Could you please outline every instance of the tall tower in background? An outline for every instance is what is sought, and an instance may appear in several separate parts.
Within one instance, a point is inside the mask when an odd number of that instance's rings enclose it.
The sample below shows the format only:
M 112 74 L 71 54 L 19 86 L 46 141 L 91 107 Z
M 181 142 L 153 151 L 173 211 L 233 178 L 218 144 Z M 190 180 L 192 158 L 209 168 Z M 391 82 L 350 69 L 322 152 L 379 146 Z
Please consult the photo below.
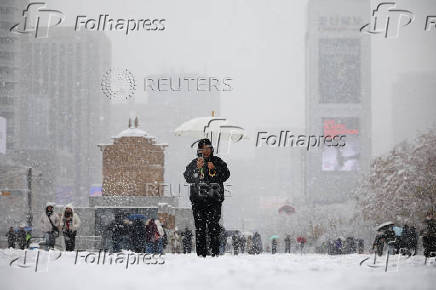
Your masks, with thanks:
M 307 201 L 314 204 L 322 204 L 339 202 L 346 200 L 351 191 L 356 184 L 360 174 L 368 169 L 371 155 L 371 126 L 370 41 L 368 36 L 361 33 L 360 29 L 369 19 L 371 9 L 369 0 L 310 0 L 308 7 L 308 22 L 306 64 L 307 69 L 306 116 L 307 134 L 332 135 L 346 135 L 346 145 L 342 147 L 325 147 L 306 156 L 306 165 L 305 188 Z

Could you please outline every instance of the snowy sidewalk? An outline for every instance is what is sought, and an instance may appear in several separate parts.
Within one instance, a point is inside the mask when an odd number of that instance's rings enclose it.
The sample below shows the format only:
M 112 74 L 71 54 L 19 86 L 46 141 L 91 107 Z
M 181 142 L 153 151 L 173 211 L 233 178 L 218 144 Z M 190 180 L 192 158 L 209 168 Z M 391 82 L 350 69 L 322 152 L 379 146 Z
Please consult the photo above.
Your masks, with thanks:
M 301 256 L 296 254 L 287 255 L 281 254 L 274 255 L 266 254 L 255 256 L 247 255 L 199 258 L 195 255 L 165 255 L 165 264 L 155 265 L 148 265 L 141 263 L 130 265 L 126 268 L 126 264 L 91 264 L 92 257 L 88 257 L 87 263 L 78 255 L 78 264 L 75 265 L 76 253 L 64 253 L 56 260 L 57 256 L 49 263 L 44 263 L 47 259 L 45 252 L 40 255 L 39 272 L 35 273 L 36 251 L 29 251 L 27 255 L 27 268 L 23 268 L 23 251 L 0 250 L 0 267 L 1 289 L 8 290 L 30 289 L 34 290 L 59 289 L 65 290 L 76 289 L 134 290 L 145 289 L 187 289 L 191 290 L 216 289 L 224 290 L 243 289 L 324 289 L 338 290 L 343 289 L 436 289 L 436 264 L 423 266 L 424 256 L 416 256 L 400 262 L 398 272 L 396 267 L 390 267 L 388 273 L 384 273 L 384 267 L 370 268 L 365 265 L 359 267 L 359 262 L 369 255 L 352 255 L 334 256 L 311 254 Z M 396 257 L 391 260 L 393 265 L 396 264 Z M 9 266 L 13 259 L 18 259 Z

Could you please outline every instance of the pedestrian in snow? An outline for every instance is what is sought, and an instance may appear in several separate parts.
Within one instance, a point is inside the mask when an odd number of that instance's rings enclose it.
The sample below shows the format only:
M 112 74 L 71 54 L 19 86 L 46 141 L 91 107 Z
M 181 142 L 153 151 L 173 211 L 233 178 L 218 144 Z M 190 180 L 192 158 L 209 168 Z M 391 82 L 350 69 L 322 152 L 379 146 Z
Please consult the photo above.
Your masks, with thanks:
M 424 252 L 424 256 L 427 257 L 434 256 L 436 252 L 436 219 L 435 221 L 433 210 L 431 210 L 427 212 L 426 218 L 424 221 L 424 228 L 421 233 L 423 242 Z
M 108 227 L 108 232 L 111 232 L 112 236 L 112 251 L 116 253 L 116 252 L 120 252 L 120 251 L 122 247 L 122 240 L 123 236 L 127 233 L 127 230 L 123 221 L 123 217 L 122 214 L 117 213 L 114 220 Z
M 58 214 L 54 213 L 54 208 L 55 204 L 51 202 L 47 202 L 45 212 L 41 214 L 40 221 L 40 225 L 41 229 L 44 234 L 45 241 L 45 245 L 48 249 L 50 248 L 54 248 L 55 243 L 56 239 L 59 235 L 59 231 L 60 219 Z
M 242 233 L 239 240 L 240 252 L 242 253 L 246 252 L 245 251 L 246 238 L 245 237 Z
M 277 253 L 277 249 L 278 243 L 276 238 L 274 238 L 272 239 L 272 243 L 271 250 L 272 254 L 276 254 Z
M 416 228 L 413 226 L 410 228 L 409 235 L 410 250 L 415 256 L 417 253 L 418 235 L 417 236 Z
M 372 249 L 376 252 L 378 256 L 382 256 L 383 255 L 384 241 L 385 243 L 383 234 L 377 234 L 373 243 Z
M 238 255 L 239 251 L 239 238 L 237 234 L 233 234 L 232 237 L 232 243 L 234 254 L 234 255 Z
M 31 230 L 27 230 L 29 231 L 26 231 L 26 238 L 25 236 L 26 244 L 26 248 L 29 248 L 31 242 L 32 234 Z
M 159 235 L 158 229 L 155 223 L 154 219 L 149 219 L 146 224 L 146 252 L 150 254 L 156 253 L 156 246 Z
M 24 228 L 24 224 L 21 224 L 17 233 L 17 242 L 19 249 L 24 250 L 26 247 L 26 232 Z
M 291 245 L 291 239 L 290 235 L 287 235 L 285 239 L 284 238 L 285 246 L 285 253 L 290 253 Z
M 388 247 L 388 250 L 390 250 L 390 253 L 397 253 L 398 251 L 397 252 L 399 242 L 399 238 L 400 232 L 398 229 L 400 227 L 387 227 L 384 231 L 383 233 L 384 239 L 385 242 Z M 395 232 L 394 228 L 396 229 L 397 233 Z
M 122 249 L 126 249 L 132 251 L 133 251 L 133 239 L 132 241 L 133 233 L 133 222 L 131 221 L 127 218 L 126 217 L 123 221 L 125 233 L 122 237 L 121 242 L 121 247 Z
M 162 239 L 162 241 L 163 249 L 166 250 L 168 244 L 169 230 L 166 226 L 165 224 L 163 225 L 162 226 L 164 231 L 164 235 Z
M 187 228 L 189 227 L 186 227 L 184 232 L 182 233 L 183 239 L 182 237 L 183 248 L 183 252 L 184 254 L 189 253 L 191 253 L 192 249 L 192 231 Z
M 190 197 L 196 230 L 196 250 L 198 256 L 206 257 L 208 251 L 206 239 L 208 235 L 210 239 L 210 249 L 213 256 L 219 256 L 219 240 L 220 228 L 219 221 L 221 217 L 221 207 L 224 200 L 224 188 L 223 183 L 229 178 L 230 173 L 225 162 L 220 158 L 213 155 L 213 148 L 209 139 L 201 139 L 198 143 L 197 158 L 191 161 L 186 168 L 184 175 L 186 182 L 190 184 Z
M 77 213 L 74 212 L 72 204 L 67 204 L 64 208 L 61 216 L 60 223 L 60 227 L 61 227 L 65 242 L 66 251 L 74 251 L 75 247 L 75 241 L 77 233 L 81 223 L 80 219 Z
M 177 253 L 182 253 L 182 247 L 183 249 L 182 241 L 182 237 L 180 232 L 176 226 L 174 233 L 174 252 Z
M 410 232 L 409 227 L 406 223 L 403 227 L 399 241 L 399 251 L 401 248 L 402 252 L 401 255 L 409 255 L 411 254 L 410 249 Z
M 161 254 L 163 254 L 163 246 L 164 230 L 159 219 L 155 219 L 155 223 L 158 231 L 158 235 L 157 239 L 155 243 L 156 247 L 156 253 Z
M 15 248 L 16 238 L 17 238 L 16 235 L 15 231 L 13 227 L 10 227 L 9 230 L 6 235 L 8 240 L 8 248 Z
M 142 219 L 136 219 L 133 221 L 131 235 L 132 235 L 131 239 L 132 243 L 132 250 L 137 253 L 144 253 L 145 251 L 146 239 L 145 241 L 146 231 L 145 225 Z
M 223 255 L 225 253 L 226 249 L 227 240 L 226 231 L 224 227 L 220 225 L 220 233 L 219 237 L 220 245 L 220 255 Z
M 304 246 L 306 242 L 307 241 L 305 237 L 301 236 L 298 236 L 296 240 L 299 245 L 300 249 L 300 253 L 302 254 L 303 252 Z
M 340 254 L 342 254 L 342 242 L 341 238 L 338 238 L 335 242 L 335 253 L 339 255 Z
M 359 254 L 363 254 L 364 250 L 364 241 L 363 239 L 359 239 L 358 242 L 358 252 Z
M 261 239 L 261 235 L 257 232 L 255 232 L 253 236 L 253 250 L 254 254 L 258 254 L 262 253 L 263 249 L 262 241 Z
M 247 237 L 247 253 L 250 254 L 254 254 L 253 239 L 251 235 Z

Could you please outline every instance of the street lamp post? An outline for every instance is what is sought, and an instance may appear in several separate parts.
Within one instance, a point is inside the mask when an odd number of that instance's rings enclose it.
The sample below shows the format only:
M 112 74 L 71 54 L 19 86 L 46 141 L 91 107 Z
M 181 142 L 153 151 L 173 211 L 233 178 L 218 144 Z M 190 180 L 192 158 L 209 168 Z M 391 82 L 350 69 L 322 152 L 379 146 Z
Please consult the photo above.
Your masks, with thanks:
M 27 195 L 28 209 L 27 222 L 28 226 L 32 226 L 33 215 L 32 214 L 32 168 L 28 168 L 27 173 Z

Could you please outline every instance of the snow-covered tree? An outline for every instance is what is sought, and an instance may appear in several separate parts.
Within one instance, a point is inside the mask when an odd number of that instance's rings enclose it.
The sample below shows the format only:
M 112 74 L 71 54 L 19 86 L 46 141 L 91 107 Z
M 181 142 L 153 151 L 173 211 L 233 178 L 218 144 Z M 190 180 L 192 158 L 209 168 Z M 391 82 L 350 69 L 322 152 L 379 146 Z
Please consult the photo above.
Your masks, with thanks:
M 434 206 L 436 201 L 436 128 L 420 135 L 412 142 L 403 142 L 398 145 L 388 154 L 378 157 L 372 162 L 369 175 L 364 178 L 355 193 L 360 201 L 362 212 L 364 218 L 379 223 L 389 220 L 401 224 L 405 223 L 412 224 L 417 224 L 421 222 L 427 210 Z

